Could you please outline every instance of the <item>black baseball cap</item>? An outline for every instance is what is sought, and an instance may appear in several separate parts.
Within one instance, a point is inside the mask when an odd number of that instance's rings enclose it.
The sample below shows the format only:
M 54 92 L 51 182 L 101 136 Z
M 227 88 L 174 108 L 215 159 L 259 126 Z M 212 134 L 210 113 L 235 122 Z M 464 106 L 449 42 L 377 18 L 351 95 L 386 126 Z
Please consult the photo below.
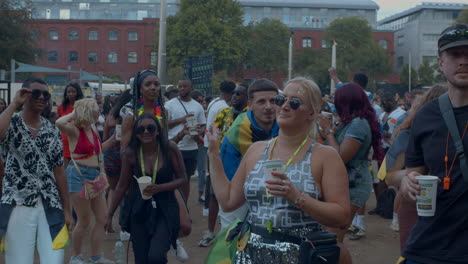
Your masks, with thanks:
M 441 34 L 438 41 L 438 47 L 439 53 L 444 51 L 450 48 L 461 46 L 468 46 L 468 25 L 466 24 L 456 24 L 456 25 L 446 28 Z

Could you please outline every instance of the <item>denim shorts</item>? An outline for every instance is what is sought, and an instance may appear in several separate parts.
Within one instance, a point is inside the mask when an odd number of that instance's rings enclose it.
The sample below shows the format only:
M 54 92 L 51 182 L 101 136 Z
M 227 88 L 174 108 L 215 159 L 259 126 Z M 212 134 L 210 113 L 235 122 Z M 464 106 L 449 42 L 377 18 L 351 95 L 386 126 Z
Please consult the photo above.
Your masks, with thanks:
M 66 170 L 68 189 L 70 193 L 72 193 L 81 192 L 83 185 L 83 179 L 85 179 L 91 181 L 95 180 L 95 178 L 99 175 L 100 171 L 96 169 L 92 168 L 81 167 L 81 165 L 79 168 L 81 172 L 82 176 L 78 173 L 77 169 L 73 163 L 71 161 Z
M 372 191 L 372 180 L 373 182 L 372 176 L 368 173 L 363 173 L 358 177 L 356 178 L 354 186 L 350 187 L 349 190 L 350 196 L 350 200 L 351 204 L 360 208 L 365 205 L 365 204 L 369 198 Z

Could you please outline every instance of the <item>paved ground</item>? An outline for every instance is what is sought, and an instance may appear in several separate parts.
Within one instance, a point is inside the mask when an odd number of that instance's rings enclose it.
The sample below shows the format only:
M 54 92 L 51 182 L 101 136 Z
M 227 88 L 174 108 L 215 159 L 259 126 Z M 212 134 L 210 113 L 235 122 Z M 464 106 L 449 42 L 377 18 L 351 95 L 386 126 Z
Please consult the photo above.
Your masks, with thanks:
M 368 228 L 367 237 L 357 241 L 345 241 L 352 254 L 353 263 L 368 264 L 383 263 L 381 264 L 395 263 L 399 255 L 399 242 L 398 233 L 392 231 L 389 227 L 391 220 L 383 219 L 377 216 L 366 215 L 365 220 Z M 198 242 L 202 235 L 207 228 L 207 217 L 202 217 L 202 205 L 197 202 L 197 183 L 194 178 L 191 185 L 191 194 L 195 194 L 189 199 L 189 206 L 193 222 L 191 235 L 183 240 L 184 245 L 190 256 L 190 260 L 185 263 L 191 264 L 202 264 L 210 249 L 198 247 Z M 113 257 L 112 251 L 117 237 L 117 233 L 106 236 L 104 251 L 106 256 Z M 373 195 L 368 204 L 368 208 L 374 208 L 376 203 Z M 169 263 L 174 264 L 179 263 L 169 252 Z M 70 254 L 70 246 L 66 250 L 66 256 L 67 264 Z M 88 257 L 89 245 L 86 245 L 84 255 Z M 133 257 L 130 252 L 129 264 L 134 264 Z M 4 264 L 3 256 L 0 256 L 0 264 Z M 35 263 L 39 263 L 36 257 Z

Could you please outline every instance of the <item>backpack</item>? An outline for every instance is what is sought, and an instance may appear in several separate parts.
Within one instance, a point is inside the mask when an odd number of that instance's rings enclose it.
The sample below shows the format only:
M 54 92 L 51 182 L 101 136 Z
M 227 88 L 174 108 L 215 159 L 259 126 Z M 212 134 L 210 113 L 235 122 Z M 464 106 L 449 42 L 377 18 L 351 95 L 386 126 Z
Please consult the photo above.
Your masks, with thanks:
M 382 192 L 378 198 L 377 202 L 376 213 L 377 214 L 386 219 L 392 219 L 393 217 L 394 200 L 396 196 L 396 191 L 392 188 L 388 188 L 383 192 Z

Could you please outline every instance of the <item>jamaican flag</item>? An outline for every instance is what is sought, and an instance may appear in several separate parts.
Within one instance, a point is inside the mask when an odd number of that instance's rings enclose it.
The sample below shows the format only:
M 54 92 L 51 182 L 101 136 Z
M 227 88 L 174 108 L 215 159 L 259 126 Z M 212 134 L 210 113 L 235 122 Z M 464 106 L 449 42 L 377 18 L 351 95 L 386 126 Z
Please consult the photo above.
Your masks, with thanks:
M 69 235 L 67 227 L 65 224 L 63 210 L 56 208 L 49 207 L 47 203 L 43 203 L 46 218 L 48 222 L 52 240 L 52 248 L 56 250 L 64 248 L 65 246 L 69 244 Z M 8 223 L 11 213 L 16 205 L 4 204 L 0 204 L 0 252 L 4 252 L 8 245 L 5 244 L 5 236 L 7 229 Z

